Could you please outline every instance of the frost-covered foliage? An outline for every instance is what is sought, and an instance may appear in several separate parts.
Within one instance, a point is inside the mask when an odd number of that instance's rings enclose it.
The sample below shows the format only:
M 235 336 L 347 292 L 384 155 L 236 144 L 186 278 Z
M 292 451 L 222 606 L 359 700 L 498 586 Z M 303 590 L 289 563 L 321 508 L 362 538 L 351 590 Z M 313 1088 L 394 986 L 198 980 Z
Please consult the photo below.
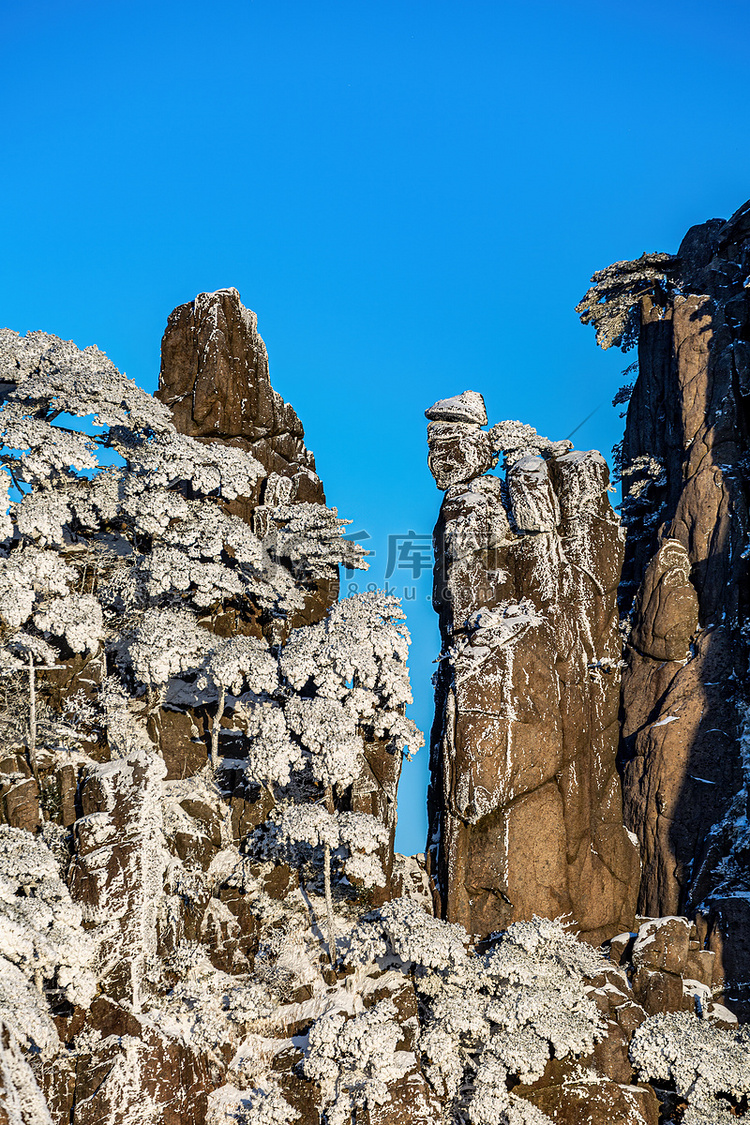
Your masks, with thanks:
M 268 1083 L 263 1087 L 241 1090 L 229 1085 L 220 1088 L 211 1095 L 211 1109 L 208 1120 L 208 1125 L 291 1125 L 300 1118 L 300 1113 L 287 1102 L 278 1088 L 272 1084 Z
M 147 561 L 148 587 L 153 596 L 191 596 L 197 607 L 206 608 L 225 599 L 242 600 L 252 596 L 264 607 L 286 611 L 302 606 L 303 600 L 290 574 L 284 567 L 273 561 L 246 522 L 238 517 L 226 515 L 220 508 L 204 502 L 190 502 L 184 515 L 159 534 L 152 554 Z
M 273 558 L 289 560 L 296 575 L 316 579 L 329 577 L 332 566 L 343 565 L 351 569 L 368 569 L 363 548 L 355 542 L 343 538 L 346 526 L 352 521 L 340 519 L 336 508 L 331 509 L 319 504 L 305 503 L 287 504 L 260 509 L 266 530 L 262 538 L 264 547 Z M 256 512 L 256 527 L 259 518 Z
M 313 777 L 322 784 L 335 784 L 345 788 L 351 784 L 361 771 L 364 743 L 357 730 L 358 716 L 354 709 L 336 700 L 325 697 L 307 698 L 293 696 L 286 705 L 284 713 L 290 732 L 298 737 L 301 745 L 307 752 Z
M 189 485 L 192 494 L 206 497 L 215 495 L 227 500 L 233 500 L 239 495 L 250 496 L 255 485 L 264 475 L 263 467 L 251 454 L 235 447 L 215 443 L 204 444 L 171 428 L 136 446 L 129 437 L 125 441 L 118 431 L 116 445 L 123 455 L 130 454 L 136 474 L 147 478 L 149 487 L 171 488 L 180 484 Z
M 362 565 L 362 549 L 342 538 L 345 522 L 323 505 L 281 503 L 265 508 L 267 548 L 245 520 L 227 513 L 225 502 L 252 495 L 266 471 L 250 453 L 223 443 L 202 443 L 175 430 L 169 409 L 124 377 L 96 348 L 81 349 L 41 332 L 23 337 L 4 329 L 0 335 L 0 376 L 8 388 L 0 406 L 0 497 L 14 501 L 0 511 L 5 538 L 0 560 L 0 641 L 10 642 L 19 629 L 52 645 L 50 664 L 77 654 L 115 653 L 121 674 L 147 686 L 162 685 L 204 663 L 212 618 L 228 606 L 235 615 L 286 614 L 303 606 L 310 583 L 339 564 Z M 216 687 L 235 687 L 241 674 L 256 671 L 238 646 L 215 655 L 209 673 Z M 100 462 L 101 451 L 115 451 L 124 464 L 104 468 Z M 77 419 L 87 419 L 88 434 L 76 431 Z M 261 674 L 261 685 L 268 691 L 268 673 Z M 209 627 L 198 631 L 201 616 Z
M 588 1055 L 602 1032 L 596 1005 L 586 996 L 581 978 L 602 968 L 598 954 L 568 934 L 560 923 L 535 917 L 531 922 L 514 923 L 488 953 L 459 960 L 448 970 L 434 970 L 416 981 L 430 1012 L 420 1043 L 431 1082 L 457 1109 L 463 1106 L 472 1125 L 489 1125 L 521 1119 L 508 1093 L 507 1080 L 511 1076 L 528 1083 L 541 1076 L 549 1058 Z
M 81 909 L 71 899 L 68 889 L 61 879 L 57 863 L 44 841 L 24 830 L 1 826 L 0 831 L 0 948 L 4 957 L 16 966 L 40 988 L 44 985 L 58 990 L 70 1002 L 86 1008 L 95 994 L 96 982 L 90 968 L 95 952 L 95 942 L 81 927 Z
M 641 298 L 652 295 L 659 303 L 671 287 L 676 257 L 661 253 L 645 253 L 637 260 L 616 262 L 592 275 L 592 285 L 575 308 L 583 324 L 593 324 L 598 344 L 604 349 L 616 346 L 627 352 L 636 343 L 639 325 L 637 314 Z
M 202 662 L 212 639 L 208 630 L 198 625 L 193 615 L 186 609 L 165 609 L 153 608 L 146 611 L 138 629 L 127 650 L 133 670 L 140 681 L 150 685 L 163 685 L 172 677 L 197 668 Z
M 369 814 L 353 812 L 331 813 L 321 805 L 297 804 L 282 809 L 278 824 L 280 835 L 291 842 L 305 843 L 312 847 L 327 847 L 333 851 L 341 847 L 349 854 L 346 863 L 346 874 L 361 880 L 368 886 L 382 886 L 385 882 L 385 874 L 376 856 L 378 849 L 388 841 L 388 831 L 381 821 Z
M 404 966 L 443 971 L 454 970 L 466 963 L 468 935 L 462 926 L 442 921 L 429 915 L 411 899 L 403 896 L 366 915 L 350 936 L 346 961 L 364 964 L 384 958 L 400 960 Z
M 257 695 L 264 693 L 272 694 L 279 686 L 278 661 L 272 654 L 267 643 L 263 640 L 252 636 L 239 636 L 215 641 L 206 666 L 208 673 L 215 684 L 232 691 L 235 695 L 239 695 L 243 688 L 247 687 Z
M 412 973 L 424 1006 L 423 1029 L 419 1044 L 425 1071 L 433 1087 L 452 1107 L 452 1118 L 478 1125 L 537 1125 L 548 1120 L 539 1110 L 508 1092 L 508 1079 L 532 1082 L 542 1074 L 550 1057 L 588 1055 L 602 1033 L 597 1007 L 586 995 L 582 978 L 603 969 L 599 953 L 570 936 L 559 922 L 539 918 L 511 925 L 486 954 L 477 955 L 468 950 L 468 936 L 461 926 L 452 925 L 429 916 L 415 903 L 404 897 L 366 915 L 350 935 L 345 960 L 354 965 L 374 962 Z
M 750 873 L 746 859 L 750 851 L 750 755 L 750 705 L 740 705 L 738 718 L 740 762 L 742 777 L 741 784 L 729 802 L 723 817 L 711 827 L 706 840 L 705 857 L 696 874 L 696 885 L 706 887 L 708 891 L 698 908 L 708 910 L 712 901 L 735 896 L 750 898 Z
M 640 517 L 647 525 L 662 521 L 661 511 L 662 507 L 657 493 L 667 485 L 667 477 L 664 464 L 656 457 L 649 455 L 643 455 L 626 462 L 620 460 L 618 476 L 623 482 L 623 498 L 621 509 L 624 523 L 629 526 Z
M 350 1125 L 356 1106 L 372 1107 L 386 1103 L 390 1098 L 388 1087 L 402 1075 L 410 1060 L 399 1058 L 396 1048 L 402 1034 L 397 1018 L 397 1011 L 392 1001 L 385 999 L 363 1014 L 348 1018 L 343 1012 L 331 1012 L 317 1019 L 310 1030 L 303 1068 L 306 1076 L 320 1083 L 327 1125 Z
M 282 653 L 281 668 L 293 688 L 299 691 L 311 684 L 318 696 L 338 700 L 350 709 L 359 722 L 365 722 L 377 713 L 378 730 L 387 738 L 393 728 L 409 752 L 415 752 L 423 743 L 423 736 L 412 723 L 403 719 L 403 707 L 412 701 L 407 664 L 409 634 L 404 624 L 405 616 L 398 599 L 379 591 L 357 595 L 335 604 L 325 620 L 314 626 L 295 630 Z
M 50 550 L 42 550 L 34 546 L 17 549 L 8 558 L 0 558 L 0 615 L 9 629 L 17 629 L 31 618 L 36 605 L 41 605 L 43 599 L 52 595 L 67 595 L 76 576 L 75 571 L 59 554 Z
M 67 597 L 50 598 L 34 616 L 34 623 L 41 633 L 63 638 L 73 653 L 95 652 L 99 649 L 103 636 L 103 617 L 101 608 L 96 598 L 90 594 L 69 593 Z
M 185 945 L 168 960 L 168 969 L 181 977 L 149 1012 L 149 1019 L 166 1028 L 176 1028 L 184 1039 L 217 1060 L 226 1044 L 236 1044 L 242 1041 L 250 1028 L 273 1014 L 278 1005 L 278 998 L 261 982 L 240 976 L 231 976 L 216 969 L 198 945 Z
M 572 447 L 572 443 L 566 440 L 553 441 L 539 434 L 532 426 L 513 420 L 505 420 L 494 425 L 488 432 L 493 451 L 499 455 L 503 454 L 505 466 L 509 467 L 526 455 L 550 455 L 564 452 Z
M 641 1078 L 659 1083 L 670 1084 L 689 1104 L 682 1120 L 683 1125 L 715 1125 L 719 1122 L 735 1120 L 733 1101 L 738 1102 L 750 1095 L 750 1028 L 746 1026 L 730 1030 L 719 1028 L 686 1012 L 658 1014 L 649 1018 L 635 1031 L 630 1048 L 630 1057 Z
M 629 402 L 634 390 L 635 384 L 633 383 L 627 383 L 620 387 L 612 399 L 612 406 L 615 407 L 626 404 Z M 620 417 L 624 417 L 626 412 L 621 412 Z

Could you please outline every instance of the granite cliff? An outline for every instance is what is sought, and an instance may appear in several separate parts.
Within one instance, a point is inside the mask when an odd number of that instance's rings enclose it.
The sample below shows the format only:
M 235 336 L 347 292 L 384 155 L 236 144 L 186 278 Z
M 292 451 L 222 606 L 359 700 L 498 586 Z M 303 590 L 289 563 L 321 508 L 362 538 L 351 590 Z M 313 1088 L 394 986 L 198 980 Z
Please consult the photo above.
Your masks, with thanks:
M 579 309 L 596 327 L 602 345 L 637 346 L 637 379 L 619 398 L 630 396 L 620 460 L 623 523 L 627 532 L 620 599 L 627 630 L 622 681 L 620 758 L 627 824 L 641 842 L 643 867 L 638 906 L 645 913 L 690 914 L 718 960 L 734 1005 L 747 1013 L 750 999 L 750 878 L 748 820 L 747 694 L 748 670 L 748 470 L 750 407 L 750 204 L 745 204 L 728 221 L 712 219 L 689 230 L 675 255 L 646 255 L 637 261 L 617 263 L 598 275 Z
M 443 649 L 438 677 L 431 763 L 429 852 L 440 914 L 481 938 L 536 913 L 569 919 L 587 940 L 597 944 L 632 926 L 639 875 L 638 851 L 623 825 L 620 781 L 617 770 L 620 641 L 616 603 L 623 548 L 619 522 L 608 501 L 608 468 L 599 453 L 573 451 L 569 442 L 550 442 L 527 426 L 502 422 L 486 433 L 484 401 L 475 391 L 436 404 L 427 411 L 430 464 L 438 487 L 446 490 L 435 535 L 435 607 L 440 616 Z M 503 458 L 504 477 L 486 472 Z

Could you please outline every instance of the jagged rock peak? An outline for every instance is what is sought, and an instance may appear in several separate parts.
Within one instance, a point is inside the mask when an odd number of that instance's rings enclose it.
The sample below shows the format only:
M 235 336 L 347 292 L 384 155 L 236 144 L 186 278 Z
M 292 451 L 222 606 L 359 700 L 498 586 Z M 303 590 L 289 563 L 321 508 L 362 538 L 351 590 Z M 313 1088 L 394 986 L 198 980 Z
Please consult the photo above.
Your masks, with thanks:
M 177 428 L 189 436 L 211 441 L 222 440 L 248 450 L 262 463 L 268 473 L 293 480 L 290 500 L 325 503 L 323 488 L 315 470 L 315 459 L 304 443 L 304 428 L 295 411 L 271 386 L 266 345 L 257 330 L 257 315 L 243 305 L 237 289 L 229 288 L 200 294 L 192 301 L 177 307 L 169 316 L 162 342 L 161 367 L 156 397 L 171 408 Z
M 431 421 L 475 424 L 482 427 L 487 424 L 487 415 L 483 396 L 478 392 L 467 390 L 461 394 L 438 401 L 425 412 L 426 418 Z

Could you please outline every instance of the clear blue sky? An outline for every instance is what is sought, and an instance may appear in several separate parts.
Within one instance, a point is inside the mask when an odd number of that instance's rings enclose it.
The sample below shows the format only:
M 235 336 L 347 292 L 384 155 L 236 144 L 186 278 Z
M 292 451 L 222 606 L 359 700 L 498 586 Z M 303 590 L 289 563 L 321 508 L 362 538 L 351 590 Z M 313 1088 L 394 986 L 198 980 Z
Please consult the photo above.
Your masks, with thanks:
M 518 417 L 553 438 L 564 437 L 598 404 L 604 404 L 575 437 L 579 447 L 609 450 L 621 433 L 617 412 L 608 405 L 629 358 L 599 351 L 572 311 L 594 269 L 648 250 L 674 250 L 688 225 L 733 212 L 750 194 L 750 6 L 743 2 L 516 3 L 427 0 L 226 0 L 222 3 L 0 0 L 0 83 L 3 126 L 0 322 L 22 332 L 40 327 L 84 346 L 94 343 L 148 390 L 156 388 L 160 340 L 168 312 L 200 291 L 235 285 L 255 312 L 270 352 L 272 381 L 302 417 L 330 502 L 374 538 L 373 579 L 383 583 L 388 535 L 430 534 L 441 500 L 426 467 L 423 410 L 436 399 L 469 388 L 484 392 L 491 421 Z M 438 643 L 424 575 L 409 613 L 416 719 L 428 730 L 432 711 L 430 679 Z M 426 750 L 403 775 L 399 847 L 407 852 L 423 849 Z M 396 572 L 397 586 L 412 585 L 408 572 Z

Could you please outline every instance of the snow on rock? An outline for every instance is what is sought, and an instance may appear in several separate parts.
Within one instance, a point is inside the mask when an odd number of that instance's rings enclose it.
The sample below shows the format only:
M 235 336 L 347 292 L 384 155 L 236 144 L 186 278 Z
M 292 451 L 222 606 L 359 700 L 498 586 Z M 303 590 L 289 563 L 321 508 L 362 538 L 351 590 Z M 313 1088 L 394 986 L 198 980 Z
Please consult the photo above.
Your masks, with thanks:
M 430 421 L 471 423 L 476 425 L 483 426 L 487 424 L 487 416 L 483 396 L 477 392 L 468 390 L 459 395 L 438 401 L 425 412 L 425 417 Z
M 680 974 L 686 969 L 689 955 L 689 943 L 692 925 L 689 919 L 682 917 L 666 917 L 645 921 L 638 930 L 631 956 L 635 968 L 661 969 Z
M 489 432 L 490 441 L 494 450 L 499 454 L 503 454 L 506 466 L 511 466 L 520 458 L 528 455 L 563 454 L 572 448 L 572 443 L 566 440 L 553 442 L 537 433 L 532 426 L 513 420 L 505 420 L 494 425 Z
M 432 915 L 434 910 L 432 892 L 426 869 L 426 859 L 424 853 L 408 856 L 398 853 L 394 854 L 394 865 L 392 881 L 395 897 L 405 897 L 414 902 L 427 913 Z
M 545 460 L 541 456 L 525 455 L 514 462 L 508 471 L 506 479 L 513 519 L 518 530 L 522 532 L 550 532 L 556 528 L 560 519 L 559 504 L 555 493 L 552 488 Z
M 496 464 L 497 456 L 492 447 L 490 436 L 475 424 L 463 422 L 431 421 L 428 425 L 428 444 L 429 450 L 428 463 L 438 488 L 444 490 L 452 486 L 469 481 L 484 474 Z

